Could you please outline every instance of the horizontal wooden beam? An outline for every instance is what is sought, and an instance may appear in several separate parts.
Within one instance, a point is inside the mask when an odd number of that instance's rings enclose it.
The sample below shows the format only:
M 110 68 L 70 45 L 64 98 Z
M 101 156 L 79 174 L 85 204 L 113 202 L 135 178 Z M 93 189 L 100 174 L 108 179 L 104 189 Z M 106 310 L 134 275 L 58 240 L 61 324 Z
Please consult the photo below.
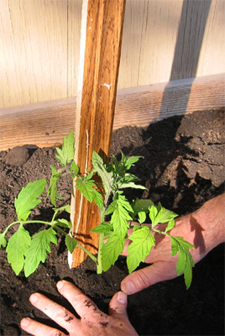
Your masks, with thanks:
M 131 126 L 146 127 L 151 123 L 175 115 L 181 115 L 199 110 L 218 108 L 225 106 L 225 73 L 216 75 L 173 81 L 166 83 L 117 90 L 116 106 L 113 130 L 126 126 Z M 75 122 L 74 118 L 76 107 L 76 98 L 66 98 L 63 99 L 9 108 L 0 109 L 0 150 L 5 150 L 20 145 L 35 145 L 41 147 L 46 147 L 61 144 L 64 136 L 68 134 L 74 127 Z

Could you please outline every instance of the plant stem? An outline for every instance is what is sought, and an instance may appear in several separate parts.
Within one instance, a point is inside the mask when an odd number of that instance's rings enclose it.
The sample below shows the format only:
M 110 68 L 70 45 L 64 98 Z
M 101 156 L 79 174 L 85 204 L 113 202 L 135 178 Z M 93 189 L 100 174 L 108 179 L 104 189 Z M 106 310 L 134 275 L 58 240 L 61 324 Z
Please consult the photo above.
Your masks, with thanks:
M 101 251 L 104 244 L 104 233 L 100 233 L 99 236 L 99 240 L 98 255 L 97 273 L 97 274 L 101 274 L 103 270 L 102 269 L 102 256 Z
M 98 254 L 98 259 L 97 270 L 97 274 L 102 274 L 103 269 L 102 268 L 102 248 L 104 244 L 104 233 L 100 233 L 99 235 L 99 239 Z M 106 205 L 105 206 L 103 210 L 100 210 L 99 208 L 100 214 L 100 221 L 101 223 L 104 222 L 106 209 Z M 107 204 L 108 200 L 107 200 L 106 204 Z

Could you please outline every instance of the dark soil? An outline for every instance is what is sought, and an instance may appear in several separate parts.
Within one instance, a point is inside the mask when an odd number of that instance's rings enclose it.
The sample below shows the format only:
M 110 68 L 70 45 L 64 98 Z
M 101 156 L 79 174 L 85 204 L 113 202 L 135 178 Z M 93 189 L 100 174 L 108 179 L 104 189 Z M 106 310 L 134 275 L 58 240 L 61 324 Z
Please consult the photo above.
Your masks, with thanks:
M 143 197 L 152 199 L 156 203 L 160 200 L 163 206 L 167 207 L 181 215 L 194 211 L 207 200 L 222 193 L 224 189 L 224 149 L 225 145 L 224 120 L 224 110 L 201 111 L 182 117 L 172 117 L 151 125 L 146 129 L 127 127 L 114 132 L 112 143 L 112 153 L 120 157 L 120 149 L 127 155 L 140 155 L 144 157 L 132 171 L 140 177 L 142 184 L 148 187 L 149 192 L 128 192 L 127 198 Z M 224 248 L 222 244 L 209 253 L 194 269 L 193 283 L 189 290 L 185 289 L 183 277 L 160 283 L 129 297 L 128 313 L 130 320 L 140 335 L 224 335 Z M 45 263 L 41 264 L 37 271 L 26 279 L 21 271 L 20 276 L 15 275 L 7 262 L 5 249 L 1 249 L 1 335 L 28 335 L 19 328 L 21 318 L 27 316 L 46 322 L 44 315 L 32 307 L 28 299 L 30 294 L 38 290 L 61 303 L 66 303 L 56 291 L 56 282 L 61 279 L 67 279 L 73 282 L 89 296 L 90 296 L 99 307 L 106 312 L 109 301 L 113 294 L 120 289 L 120 282 L 128 274 L 125 261 L 122 256 L 108 272 L 96 276 L 94 263 L 89 258 L 76 269 L 69 269 L 67 261 L 67 253 L 63 239 L 59 237 L 59 246 L 54 245 Z M 19 153 L 18 149 L 0 153 L 1 208 L 0 221 L 0 232 L 15 219 L 14 199 L 24 185 L 37 179 L 50 177 L 51 170 L 50 165 L 56 165 L 55 148 L 23 148 Z M 48 199 L 44 199 L 37 209 L 32 212 L 31 217 L 36 219 L 41 218 L 47 220 L 52 216 L 52 206 Z M 61 205 L 70 201 L 70 181 L 65 178 L 59 185 L 59 191 L 65 198 L 58 203 Z M 39 229 L 38 225 L 32 229 L 34 233 Z

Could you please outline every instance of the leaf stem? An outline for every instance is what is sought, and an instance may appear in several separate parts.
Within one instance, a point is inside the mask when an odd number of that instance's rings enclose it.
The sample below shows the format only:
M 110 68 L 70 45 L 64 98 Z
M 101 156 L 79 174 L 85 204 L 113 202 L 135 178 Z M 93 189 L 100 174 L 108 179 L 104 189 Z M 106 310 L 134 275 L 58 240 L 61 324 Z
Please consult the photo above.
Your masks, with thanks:
M 52 226 L 61 233 L 66 236 L 67 236 L 68 233 L 67 233 L 60 228 L 56 225 L 53 224 Z
M 77 241 L 77 246 L 79 246 L 87 255 L 88 253 L 88 255 L 93 261 L 97 263 L 98 261 L 98 259 L 90 252 L 83 246 Z
M 29 221 L 25 221 L 21 222 L 23 221 L 18 222 L 24 224 L 22 225 L 27 224 L 32 224 L 36 223 L 52 226 L 53 224 L 53 222 L 42 221 L 38 220 L 27 220 Z
M 18 224 L 22 224 L 21 223 L 20 221 L 16 221 L 12 223 L 6 227 L 6 228 L 2 234 L 5 236 L 5 235 L 11 226 Z
M 83 246 L 74 238 L 76 240 L 77 244 L 77 246 L 79 246 L 93 261 L 97 263 L 98 261 L 98 259 L 90 252 Z M 60 228 L 56 225 L 54 225 L 54 228 L 58 230 L 61 233 L 66 236 L 67 236 L 67 233 Z
M 157 233 L 162 234 L 171 238 L 177 238 L 175 236 L 171 236 L 169 233 L 162 231 L 152 228 L 153 231 Z

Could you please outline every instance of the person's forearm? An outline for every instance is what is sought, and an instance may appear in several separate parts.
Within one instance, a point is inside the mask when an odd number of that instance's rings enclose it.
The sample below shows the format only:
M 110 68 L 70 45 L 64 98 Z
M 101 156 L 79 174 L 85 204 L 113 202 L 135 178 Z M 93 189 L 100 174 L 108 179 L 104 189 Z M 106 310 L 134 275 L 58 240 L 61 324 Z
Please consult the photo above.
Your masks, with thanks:
M 211 237 L 210 240 L 212 243 L 212 248 L 216 246 L 225 241 L 225 193 L 212 199 L 206 202 L 200 209 L 196 211 L 193 215 L 204 230 L 204 233 Z
M 183 229 L 184 233 L 184 238 L 193 244 L 199 251 L 201 258 L 205 255 L 215 247 L 221 243 L 225 241 L 225 193 L 208 201 L 199 209 L 191 214 L 177 219 L 177 225 L 182 224 L 181 228 Z M 186 222 L 186 225 L 183 224 Z

